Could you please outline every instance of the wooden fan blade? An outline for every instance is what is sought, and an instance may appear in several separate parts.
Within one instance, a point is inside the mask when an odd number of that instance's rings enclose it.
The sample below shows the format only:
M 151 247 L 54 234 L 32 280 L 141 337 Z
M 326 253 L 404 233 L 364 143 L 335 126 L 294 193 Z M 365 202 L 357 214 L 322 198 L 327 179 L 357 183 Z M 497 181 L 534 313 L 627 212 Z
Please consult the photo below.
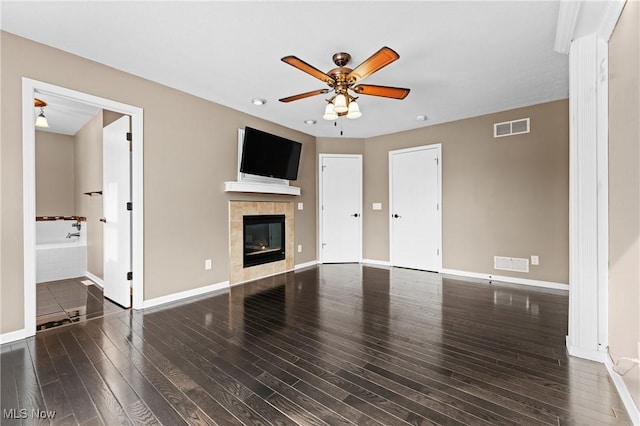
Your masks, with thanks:
M 317 90 L 299 94 L 279 99 L 280 102 L 290 102 L 309 97 L 327 93 L 330 89 L 319 89 L 321 90 Z
M 385 66 L 399 59 L 399 55 L 393 50 L 385 46 L 359 65 L 347 75 L 347 81 L 352 84 L 357 82 L 376 72 Z
M 377 96 L 398 99 L 404 99 L 409 93 L 411 89 L 385 86 L 371 85 L 365 85 L 361 84 L 353 87 L 353 91 L 359 94 Z
M 298 69 L 309 74 L 314 77 L 332 86 L 334 85 L 334 81 L 332 77 L 309 64 L 294 56 L 287 56 L 280 59 L 283 60 L 282 61 L 293 66 Z

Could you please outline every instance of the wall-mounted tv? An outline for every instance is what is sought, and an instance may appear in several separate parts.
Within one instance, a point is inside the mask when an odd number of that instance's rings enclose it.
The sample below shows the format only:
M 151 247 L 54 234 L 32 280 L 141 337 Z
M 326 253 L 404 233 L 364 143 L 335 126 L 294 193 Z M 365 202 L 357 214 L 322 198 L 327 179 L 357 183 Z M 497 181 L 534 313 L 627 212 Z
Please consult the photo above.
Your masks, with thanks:
M 240 171 L 244 173 L 290 180 L 296 180 L 297 177 L 302 144 L 291 140 L 274 135 L 249 127 L 245 127 Z

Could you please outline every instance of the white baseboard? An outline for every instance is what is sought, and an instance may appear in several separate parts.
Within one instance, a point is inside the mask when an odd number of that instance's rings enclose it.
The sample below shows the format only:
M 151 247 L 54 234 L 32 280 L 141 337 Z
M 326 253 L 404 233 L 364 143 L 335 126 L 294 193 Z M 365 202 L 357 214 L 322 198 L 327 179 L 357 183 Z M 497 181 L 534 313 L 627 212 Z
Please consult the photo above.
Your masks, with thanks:
M 26 331 L 26 329 L 22 329 L 16 331 L 0 334 L 0 344 L 4 344 L 27 338 L 29 336 Z
M 194 289 L 159 297 L 157 298 L 146 300 L 143 303 L 143 309 L 144 309 L 178 301 L 188 298 L 222 290 L 228 290 L 229 286 L 229 281 L 226 281 L 218 283 Z
M 445 274 L 461 276 L 486 280 L 518 284 L 554 289 L 569 291 L 569 286 L 568 284 L 537 280 L 514 277 L 502 276 L 490 274 L 470 272 L 450 269 L 442 269 L 441 273 Z
M 362 259 L 361 263 L 364 264 L 372 266 L 379 266 L 390 267 L 391 265 L 389 261 L 384 261 L 369 259 Z
M 87 271 L 86 270 L 85 275 L 88 278 L 96 284 L 101 287 L 104 288 L 104 281 L 95 275 Z
M 630 392 L 620 375 L 614 371 L 612 362 L 607 356 L 604 363 L 604 364 L 623 402 L 625 408 L 631 420 L 633 425 L 637 426 L 640 425 L 640 410 L 637 405 L 636 405 Z
M 298 270 L 310 267 L 315 266 L 319 263 L 318 262 L 317 260 L 312 260 L 314 261 L 311 261 L 300 264 L 294 266 L 294 270 Z

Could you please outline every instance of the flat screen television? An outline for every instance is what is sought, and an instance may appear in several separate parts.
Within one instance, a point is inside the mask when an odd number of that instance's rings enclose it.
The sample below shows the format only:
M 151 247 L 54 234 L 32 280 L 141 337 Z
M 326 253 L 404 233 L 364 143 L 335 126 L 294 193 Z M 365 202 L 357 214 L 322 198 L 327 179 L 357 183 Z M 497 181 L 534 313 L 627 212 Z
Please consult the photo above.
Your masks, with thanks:
M 240 171 L 244 173 L 290 180 L 296 180 L 297 178 L 300 157 L 302 144 L 291 140 L 274 135 L 249 127 L 245 127 L 242 155 L 240 167 Z

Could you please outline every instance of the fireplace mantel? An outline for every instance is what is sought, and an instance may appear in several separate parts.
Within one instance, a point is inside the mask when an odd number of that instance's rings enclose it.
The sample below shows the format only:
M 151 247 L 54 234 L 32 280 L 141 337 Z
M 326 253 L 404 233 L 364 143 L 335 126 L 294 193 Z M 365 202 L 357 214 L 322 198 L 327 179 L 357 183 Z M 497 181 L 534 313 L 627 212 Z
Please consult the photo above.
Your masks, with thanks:
M 268 183 L 232 181 L 227 181 L 225 184 L 225 192 L 245 192 L 258 193 L 279 194 L 299 196 L 302 190 L 298 187 L 284 185 L 280 185 Z

